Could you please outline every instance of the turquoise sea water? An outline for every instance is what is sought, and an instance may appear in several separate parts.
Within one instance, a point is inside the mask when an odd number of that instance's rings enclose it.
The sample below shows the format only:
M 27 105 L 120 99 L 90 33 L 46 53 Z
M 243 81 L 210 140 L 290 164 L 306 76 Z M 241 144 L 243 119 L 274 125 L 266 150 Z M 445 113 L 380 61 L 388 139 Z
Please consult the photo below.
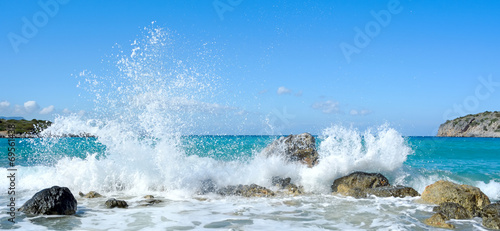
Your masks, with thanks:
M 333 179 L 357 170 L 372 172 L 381 172 L 388 177 L 392 184 L 401 184 L 413 187 L 421 193 L 425 186 L 442 179 L 480 187 L 494 202 L 500 199 L 500 139 L 488 138 L 395 137 L 388 137 L 389 129 L 375 134 L 372 140 L 359 134 L 355 137 L 317 136 L 317 145 L 321 164 L 311 169 L 274 159 L 261 158 L 260 153 L 265 147 L 280 136 L 184 136 L 180 138 L 177 151 L 181 154 L 173 155 L 164 149 L 162 142 L 140 139 L 132 145 L 144 145 L 138 149 L 131 148 L 130 153 L 115 153 L 116 147 L 108 147 L 96 138 L 56 138 L 16 139 L 16 147 L 18 174 L 16 191 L 19 203 L 24 202 L 37 191 L 53 185 L 67 186 L 74 192 L 95 190 L 109 197 L 116 197 L 128 200 L 131 207 L 126 210 L 106 210 L 101 204 L 105 199 L 84 199 L 77 197 L 79 203 L 77 216 L 69 218 L 31 218 L 18 214 L 16 226 L 9 223 L 6 205 L 1 207 L 1 228 L 17 228 L 23 230 L 109 230 L 116 226 L 120 216 L 127 218 L 121 221 L 128 225 L 118 229 L 136 230 L 134 225 L 145 230 L 158 228 L 172 230 L 179 228 L 188 230 L 213 229 L 272 230 L 281 226 L 294 227 L 291 229 L 376 230 L 384 229 L 407 230 L 423 230 L 432 229 L 421 222 L 432 214 L 432 205 L 421 204 L 417 198 L 375 198 L 358 200 L 330 195 L 328 189 Z M 245 198 L 233 197 L 225 198 L 215 195 L 197 195 L 196 190 L 201 180 L 211 178 L 220 185 L 256 183 L 273 189 L 268 179 L 274 175 L 291 176 L 295 184 L 302 184 L 307 192 L 303 197 L 279 196 L 275 198 Z M 167 202 L 151 207 L 139 206 L 142 196 L 150 193 Z M 452 222 L 460 230 L 481 229 L 480 218 L 473 220 Z M 154 159 L 163 163 L 161 167 L 139 163 L 146 158 Z M 0 139 L 0 156 L 7 156 L 7 139 Z M 0 170 L 6 175 L 7 159 L 2 157 Z M 0 198 L 0 203 L 7 204 L 8 198 L 5 192 Z M 8 180 L 4 180 L 1 190 L 6 192 Z M 369 158 L 373 151 L 390 153 L 386 155 L 379 153 Z M 144 216 L 144 220 L 131 219 L 138 216 Z M 368 158 L 368 165 L 359 164 Z M 140 153 L 146 150 L 157 153 Z M 343 165 L 351 162 L 352 168 Z M 163 160 L 158 155 L 169 157 Z M 130 160 L 135 156 L 137 163 Z M 122 163 L 119 159 L 129 159 Z M 352 142 L 357 140 L 360 146 Z M 338 207 L 344 212 L 338 213 Z M 188 215 L 181 219 L 183 213 Z M 384 165 L 390 163 L 395 166 Z

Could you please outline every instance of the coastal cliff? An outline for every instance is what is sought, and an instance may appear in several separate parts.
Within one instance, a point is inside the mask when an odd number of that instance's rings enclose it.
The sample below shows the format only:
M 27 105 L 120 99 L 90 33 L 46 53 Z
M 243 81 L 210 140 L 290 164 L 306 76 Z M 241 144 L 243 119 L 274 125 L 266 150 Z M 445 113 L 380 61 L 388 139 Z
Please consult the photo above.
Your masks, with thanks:
M 500 137 L 500 111 L 491 112 L 487 111 L 482 113 L 471 115 L 469 115 L 451 120 L 446 121 L 445 123 L 440 125 L 437 136 L 444 137 Z

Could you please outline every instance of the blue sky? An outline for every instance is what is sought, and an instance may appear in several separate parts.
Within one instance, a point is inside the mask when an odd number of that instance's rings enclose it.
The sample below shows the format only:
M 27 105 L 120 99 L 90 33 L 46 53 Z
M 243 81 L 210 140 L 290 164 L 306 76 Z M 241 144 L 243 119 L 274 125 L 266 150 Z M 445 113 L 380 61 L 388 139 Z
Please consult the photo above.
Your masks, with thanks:
M 388 123 L 405 135 L 435 135 L 439 125 L 447 119 L 488 110 L 500 110 L 500 1 L 263 1 L 237 0 L 159 1 L 70 1 L 43 0 L 39 1 L 0 1 L 0 51 L 2 89 L 0 95 L 0 115 L 44 119 L 53 119 L 55 115 L 66 115 L 70 113 L 88 113 L 95 109 L 89 99 L 88 92 L 77 86 L 80 80 L 76 77 L 82 70 L 101 70 L 117 45 L 125 47 L 140 36 L 142 28 L 154 25 L 173 32 L 175 39 L 193 48 L 209 43 L 212 57 L 218 61 L 213 64 L 220 79 L 220 96 L 215 98 L 213 103 L 246 112 L 245 118 L 254 122 L 225 125 L 239 127 L 238 131 L 217 130 L 211 133 L 235 133 L 250 134 L 263 133 L 258 123 L 272 123 L 276 133 L 295 133 L 307 131 L 318 134 L 323 128 L 339 123 L 361 129 Z

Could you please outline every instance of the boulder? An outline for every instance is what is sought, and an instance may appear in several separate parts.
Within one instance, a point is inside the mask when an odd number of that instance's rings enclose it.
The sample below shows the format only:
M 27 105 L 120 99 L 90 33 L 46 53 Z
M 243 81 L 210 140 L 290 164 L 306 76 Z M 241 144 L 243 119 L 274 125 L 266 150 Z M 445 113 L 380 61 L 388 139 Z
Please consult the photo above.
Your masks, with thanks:
M 420 196 L 420 194 L 414 189 L 410 187 L 403 186 L 397 185 L 399 186 L 385 186 L 373 188 L 368 188 L 364 190 L 367 194 L 372 195 L 379 197 L 397 197 L 401 198 L 408 197 L 413 197 Z
M 228 186 L 217 190 L 217 194 L 225 196 L 235 196 L 254 197 L 268 197 L 273 196 L 276 194 L 274 192 L 264 187 L 254 184 L 250 184 L 252 185 L 246 185 Z
M 53 187 L 42 190 L 38 192 L 30 199 L 23 204 L 18 210 L 30 215 L 71 215 L 76 213 L 77 207 L 77 202 L 73 195 L 69 189 L 65 187 L 53 186 Z
M 456 203 L 450 202 L 444 202 L 446 203 L 442 203 L 438 206 L 433 208 L 434 213 L 435 212 L 440 213 L 446 217 L 446 220 L 455 219 L 470 219 L 472 218 L 472 214 L 462 206 Z
M 379 173 L 354 172 L 346 176 L 338 178 L 339 179 L 334 180 L 332 187 L 331 185 L 332 192 L 336 192 L 343 193 L 340 191 L 345 191 L 351 189 L 359 189 L 363 190 L 369 188 L 373 188 L 385 186 L 390 186 L 388 179 L 386 177 Z
M 496 202 L 496 203 L 491 204 L 484 207 L 481 213 L 481 215 L 483 219 L 483 226 L 490 229 L 500 229 L 500 202 Z
M 441 228 L 454 229 L 455 227 L 454 225 L 446 223 L 446 216 L 440 213 L 436 213 L 431 217 L 425 220 L 424 223 L 430 226 Z
M 79 194 L 81 197 L 88 198 L 97 198 L 102 197 L 102 195 L 94 191 L 90 191 L 89 193 L 85 194 L 84 194 L 81 192 L 79 192 Z
M 114 207 L 121 208 L 127 208 L 128 206 L 128 204 L 123 200 L 116 200 L 115 198 L 111 198 L 106 201 L 105 204 L 107 208 L 116 208 Z
M 316 145 L 315 138 L 311 134 L 307 133 L 304 133 L 296 135 L 290 135 L 286 137 L 282 137 L 274 141 L 263 150 L 263 153 L 268 156 L 276 155 L 280 155 L 284 157 L 287 161 L 294 162 L 299 162 L 305 164 L 309 167 L 312 167 L 318 163 L 318 154 L 316 149 Z
M 490 200 L 479 188 L 467 185 L 461 185 L 457 184 L 447 181 L 440 180 L 431 185 L 427 186 L 422 194 L 422 199 L 426 202 L 430 203 L 439 204 L 446 202 L 453 202 L 458 204 L 462 206 L 473 216 L 479 216 L 482 209 L 486 206 L 490 204 Z

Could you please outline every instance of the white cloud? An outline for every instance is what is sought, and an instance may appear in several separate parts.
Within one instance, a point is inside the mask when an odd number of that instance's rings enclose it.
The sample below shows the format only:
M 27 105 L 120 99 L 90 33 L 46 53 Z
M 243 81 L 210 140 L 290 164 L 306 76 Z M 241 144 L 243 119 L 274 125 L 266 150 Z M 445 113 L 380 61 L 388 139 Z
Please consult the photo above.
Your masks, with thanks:
M 35 102 L 37 101 L 28 101 L 24 103 L 24 108 L 25 112 L 29 114 L 34 112 L 40 109 L 39 105 Z
M 285 94 L 290 94 L 292 91 L 289 89 L 283 86 L 282 86 L 278 88 L 277 93 L 278 94 L 280 95 Z
M 0 104 L 0 109 L 6 108 L 10 106 L 10 102 L 6 101 L 1 101 Z
M 295 96 L 297 97 L 301 97 L 303 95 L 303 91 L 300 91 L 296 93 Z
M 62 111 L 62 113 L 66 114 L 70 114 L 73 112 L 69 110 L 70 109 L 64 108 Z
M 350 111 L 350 115 L 355 115 L 353 116 L 358 115 L 362 116 L 365 115 L 369 114 L 372 112 L 369 110 L 357 110 L 353 109 Z
M 339 103 L 334 101 L 328 100 L 329 101 L 321 102 L 317 102 L 312 105 L 313 110 L 314 109 L 321 110 L 323 113 L 328 114 L 339 113 L 340 111 L 339 107 Z
M 264 94 L 268 92 L 268 90 L 266 89 L 264 90 L 262 90 L 257 93 L 259 94 Z
M 54 111 L 55 107 L 52 105 L 51 105 L 47 107 L 42 109 L 40 112 L 40 114 L 44 114 L 43 115 L 52 113 Z

